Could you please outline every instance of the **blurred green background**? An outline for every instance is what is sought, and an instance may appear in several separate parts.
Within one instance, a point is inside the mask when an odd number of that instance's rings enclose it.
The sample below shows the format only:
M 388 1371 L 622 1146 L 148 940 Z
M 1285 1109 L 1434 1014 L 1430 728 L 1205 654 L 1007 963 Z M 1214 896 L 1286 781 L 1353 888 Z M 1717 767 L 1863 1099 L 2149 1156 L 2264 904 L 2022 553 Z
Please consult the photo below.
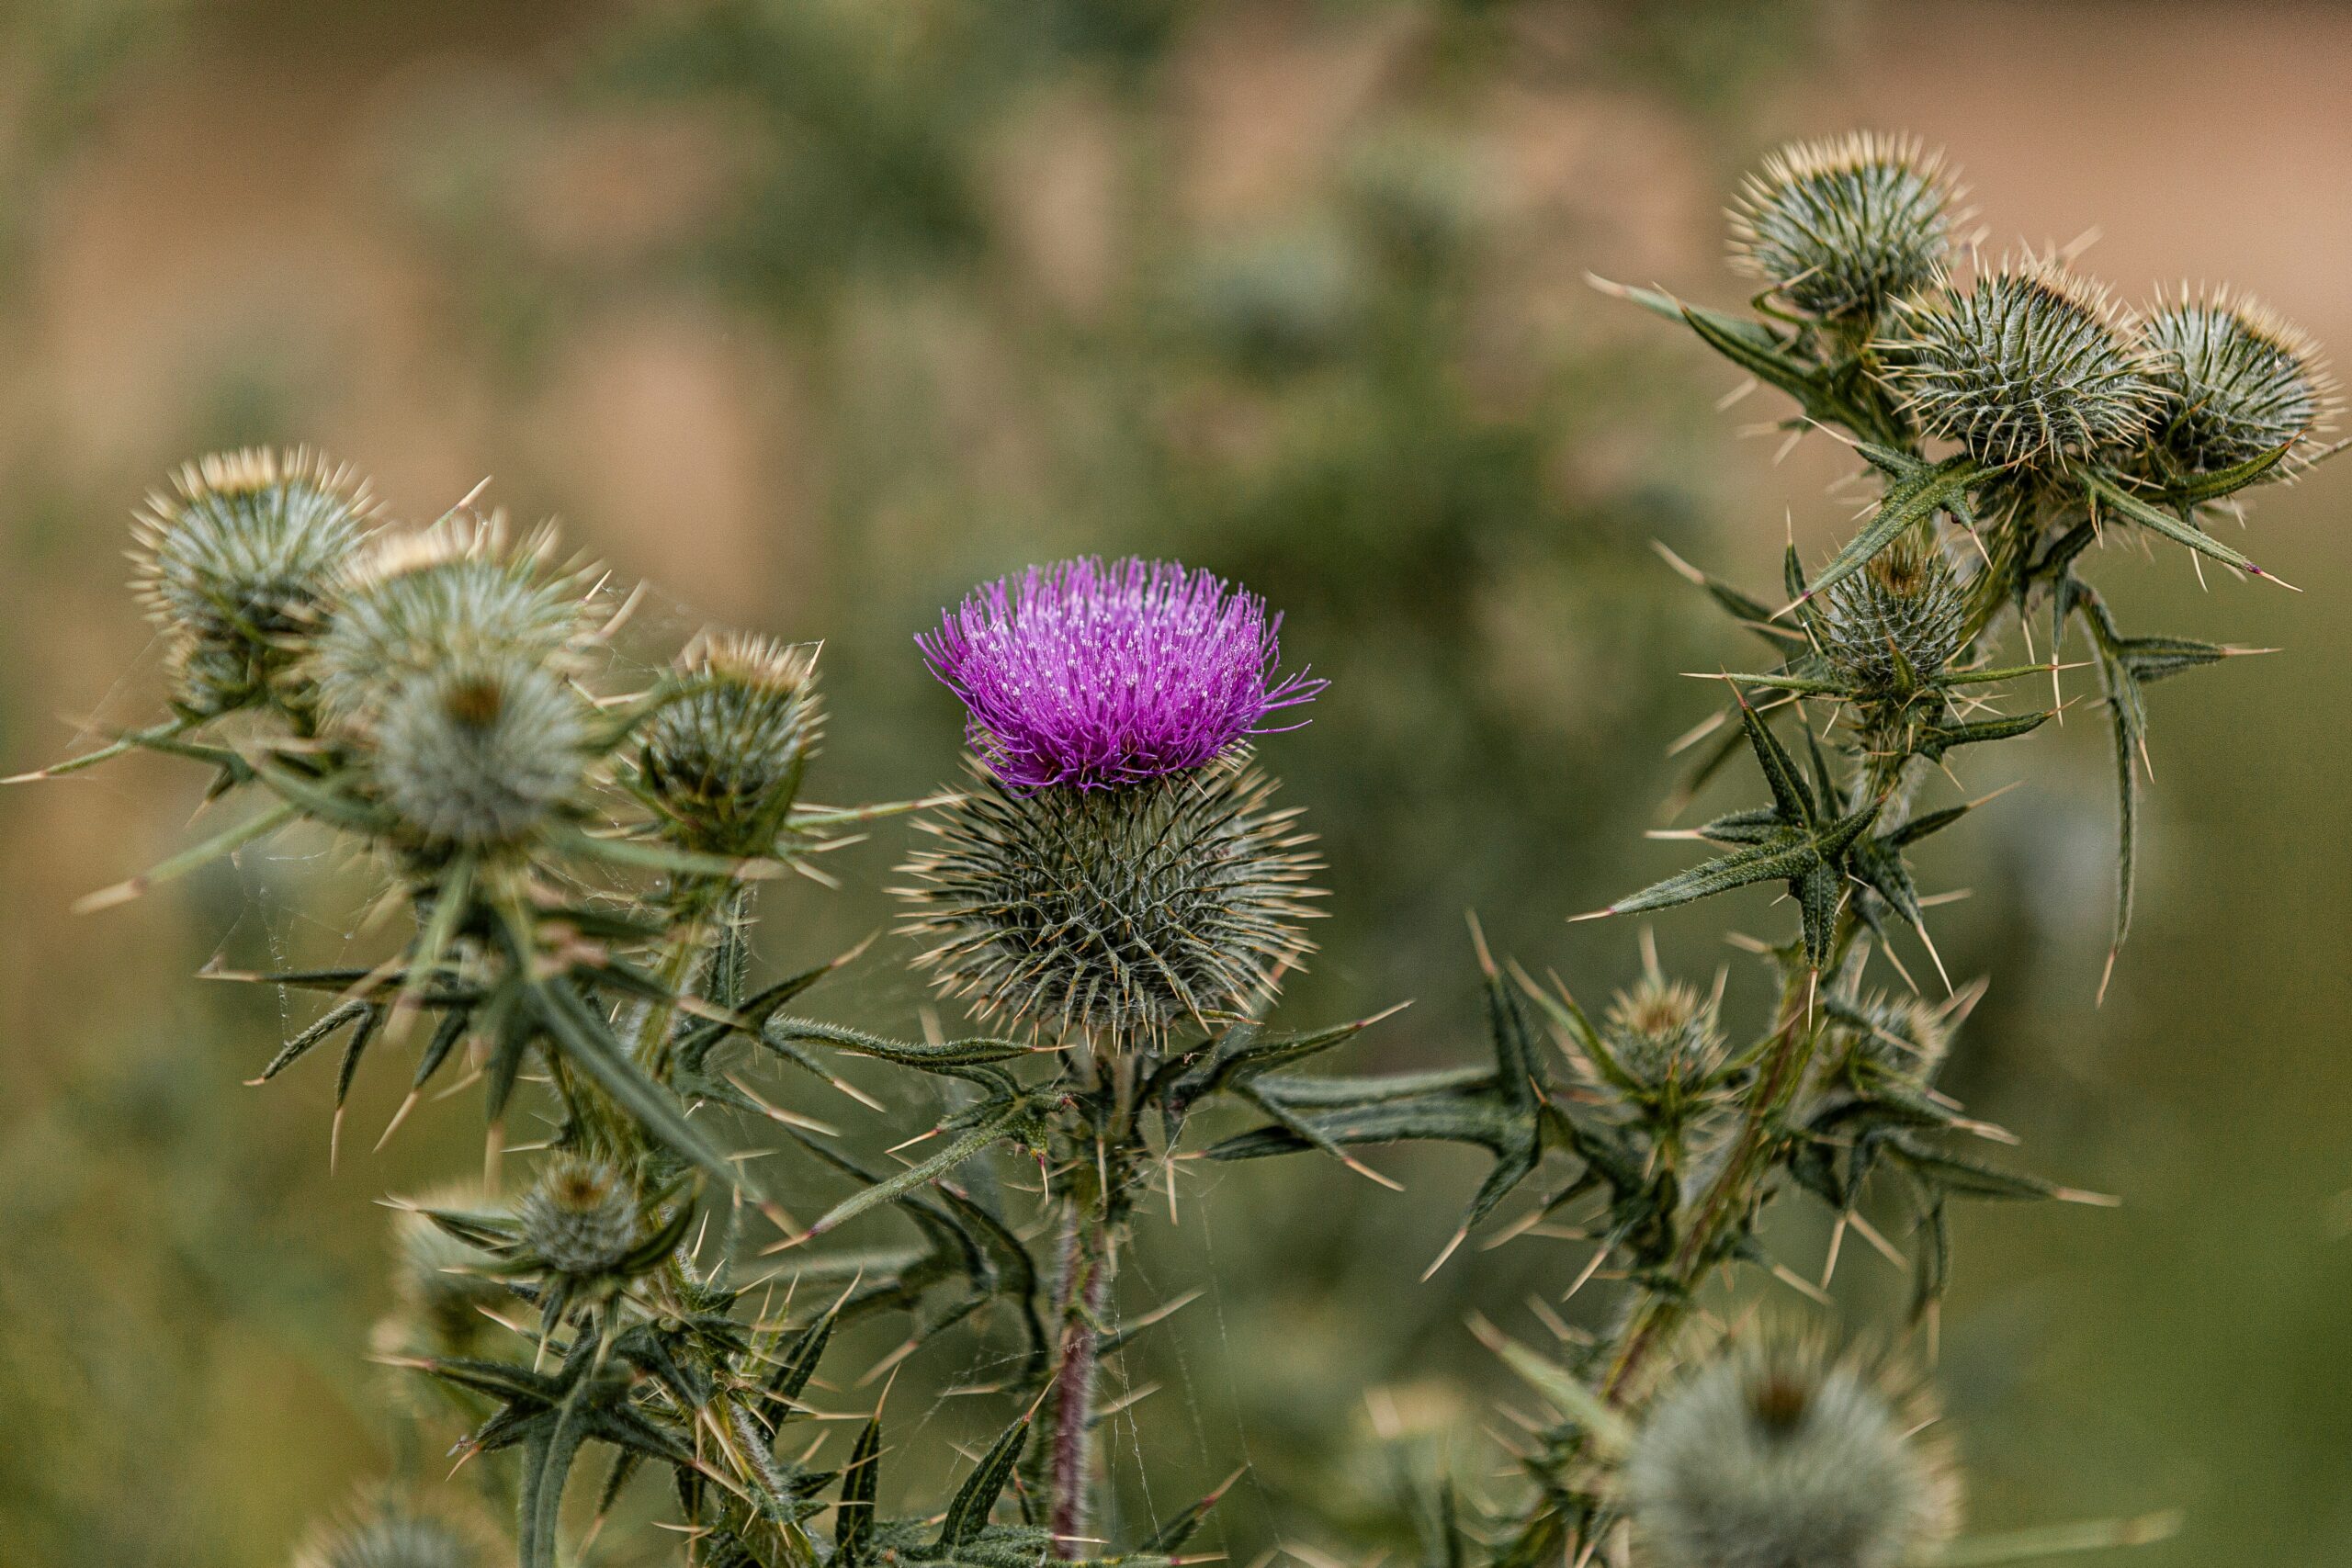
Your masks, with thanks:
M 1690 671 L 1746 656 L 1649 543 L 1766 585 L 1786 531 L 1819 552 L 1846 520 L 1835 446 L 1740 433 L 1779 414 L 1689 341 L 1586 288 L 1588 270 L 1730 304 L 1719 214 L 1738 174 L 1779 139 L 1869 125 L 1916 130 L 1962 164 L 1996 245 L 2101 236 L 2086 261 L 2134 298 L 2178 277 L 2241 283 L 2338 346 L 2352 344 L 2352 11 L 2323 6 L 1327 0 L 738 0 L 642 6 L 402 0 L 17 0 L 0 21 L 0 748 L 11 769 L 60 756 L 82 724 L 144 713 L 159 687 L 119 561 L 130 506 L 184 455 L 242 441 L 314 441 L 371 472 L 398 514 L 429 518 L 490 474 L 492 498 L 657 584 L 657 631 L 712 619 L 826 643 L 831 738 L 812 792 L 829 800 L 910 795 L 953 774 L 957 716 L 907 639 L 971 581 L 1072 550 L 1170 552 L 1248 581 L 1286 610 L 1285 649 L 1335 682 L 1306 728 L 1267 748 L 1325 841 L 1333 917 L 1284 1016 L 1312 1021 L 1419 999 L 1361 1049 L 1366 1066 L 1454 1061 L 1477 1048 L 1466 910 L 1506 949 L 1597 998 L 1634 967 L 1634 931 L 1561 921 L 1681 862 L 1640 837 L 1673 783 L 1665 746 L 1708 710 Z M 1993 976 L 1949 1083 L 2058 1179 L 2124 1195 L 2122 1209 L 1970 1210 L 1941 1362 L 1981 1529 L 2183 1506 L 2189 1529 L 2140 1562 L 2352 1563 L 2352 1257 L 2344 1239 L 2352 840 L 2339 827 L 2352 694 L 2352 469 L 2260 500 L 2256 554 L 2309 593 L 2195 578 L 2177 552 L 2098 563 L 2131 626 L 2283 648 L 2160 692 L 2141 920 L 2104 1009 L 2093 1006 L 2108 916 L 2109 773 L 2096 714 L 2003 753 L 2025 785 L 1939 844 L 1939 944 L 1954 974 Z M 277 1562 L 311 1517 L 415 1455 L 364 1351 L 387 1299 L 380 1196 L 472 1168 L 480 1123 L 461 1100 L 328 1174 L 324 1064 L 246 1091 L 293 1005 L 188 979 L 209 957 L 254 965 L 357 942 L 365 885 L 331 848 L 295 842 L 130 908 L 77 919 L 66 905 L 182 843 L 197 781 L 143 761 L 0 800 L 0 1563 L 193 1567 Z M 1360 1561 L 1396 1529 L 1382 1427 L 1437 1433 L 1473 1487 L 1498 1477 L 1500 1377 L 1462 1326 L 1470 1310 L 1540 1338 L 1525 1298 L 1566 1290 L 1585 1248 L 1532 1239 L 1416 1279 L 1452 1230 L 1476 1161 L 1384 1155 L 1401 1197 L 1321 1163 L 1187 1168 L 1183 1224 L 1149 1225 L 1126 1307 L 1206 1285 L 1129 1369 L 1141 1399 L 1111 1443 L 1128 1523 L 1167 1512 L 1247 1461 L 1214 1547 Z M 987 1343 L 928 1348 L 901 1385 L 895 1483 L 937 1479 L 1001 1410 L 936 1391 L 986 1376 Z M 767 952 L 805 964 L 885 923 L 899 828 L 836 861 L 847 890 L 771 898 Z M 1764 897 L 1661 920 L 1667 954 L 1702 979 L 1726 960 L 1721 924 L 1773 929 Z M 831 1015 L 910 1028 L 923 999 L 887 941 Z M 1858 1314 L 1891 1305 L 1898 1280 L 1864 1252 L 1840 1272 Z M 363 1077 L 354 1124 L 379 1125 L 398 1086 Z M 1809 1272 L 1824 1236 L 1800 1224 L 1779 1239 Z M 597 1561 L 639 1561 L 645 1533 L 616 1529 Z

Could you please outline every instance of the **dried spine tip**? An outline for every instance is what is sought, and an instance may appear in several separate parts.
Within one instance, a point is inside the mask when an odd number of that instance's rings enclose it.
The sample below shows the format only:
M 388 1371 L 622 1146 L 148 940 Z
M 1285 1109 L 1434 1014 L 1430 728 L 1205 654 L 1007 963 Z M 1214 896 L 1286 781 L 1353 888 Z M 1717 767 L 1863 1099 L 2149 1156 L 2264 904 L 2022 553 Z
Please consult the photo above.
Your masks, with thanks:
M 386 704 L 372 731 L 374 775 L 384 800 L 424 840 L 441 845 L 484 847 L 514 842 L 532 833 L 556 807 L 578 794 L 588 773 L 593 726 L 585 700 L 556 673 L 519 658 L 465 655 L 401 684 Z
M 639 1202 L 624 1173 L 604 1161 L 565 1156 L 551 1163 L 518 1210 L 524 1244 L 533 1258 L 555 1273 L 586 1280 L 619 1268 L 642 1238 L 644 1230 Z
M 1312 914 L 1306 880 L 1317 865 L 1296 828 L 1298 810 L 1269 808 L 1273 784 L 1238 755 L 1196 771 L 1114 790 L 1011 790 L 984 773 L 965 799 L 921 824 L 938 842 L 905 867 L 921 885 L 901 890 L 915 910 L 907 931 L 935 942 L 921 958 L 943 993 L 962 998 L 977 1016 L 1050 1030 L 1084 1029 L 1116 1043 L 1159 1039 L 1171 1025 L 1233 1018 L 1272 995 L 1281 972 L 1310 950 L 1297 922 Z
M 1731 1348 L 1661 1395 L 1641 1427 L 1623 1476 L 1635 1528 L 1656 1561 L 1668 1568 L 1897 1568 L 1948 1540 L 1957 1525 L 1959 1483 L 1946 1442 L 1925 1428 L 1934 1416 L 1923 1393 L 1900 1393 L 1868 1375 L 1852 1356 L 1832 1359 L 1813 1337 L 1770 1337 Z
M 1954 230 L 1966 217 L 1955 209 L 1960 197 L 1939 154 L 1924 153 L 1917 138 L 1862 131 L 1826 141 L 1792 143 L 1776 152 L 1747 180 L 1731 216 L 1733 265 L 1764 281 L 1790 306 L 1826 321 L 1871 322 L 1892 299 L 1930 287 L 1952 249 Z
M 469 655 L 569 666 L 585 644 L 587 598 L 581 572 L 548 574 L 554 535 L 544 527 L 512 544 L 503 513 L 484 517 L 456 513 L 418 533 L 387 539 L 357 558 L 309 666 L 326 716 L 348 727 L 365 727 L 406 683 Z
M 2130 314 L 2115 305 L 2106 286 L 2073 274 L 2057 263 L 2030 258 L 1979 276 L 1966 291 L 1949 287 L 1924 299 L 1899 300 L 1890 336 L 1879 344 L 1889 386 L 1928 434 L 1959 442 L 1973 458 L 1987 465 L 2047 468 L 2133 447 L 2148 436 L 2156 411 L 2155 367 Z
M 2179 470 L 2201 474 L 2225 469 L 2286 448 L 2292 466 L 2298 446 L 2311 439 L 2336 412 L 2337 388 L 2312 339 L 2260 304 L 2225 290 L 2194 297 L 2185 288 L 2177 298 L 2161 301 L 2145 322 L 2144 334 L 2154 360 L 2153 377 L 2159 399 L 2154 446 Z
M 260 699 L 299 657 L 300 643 L 316 626 L 320 606 L 373 526 L 374 502 L 357 472 L 303 448 L 284 452 L 255 448 L 209 456 L 185 465 L 174 478 L 173 491 L 153 493 L 135 519 L 134 588 L 151 615 L 171 636 L 170 656 L 180 702 L 201 714 L 224 711 Z
M 447 1515 L 425 1510 L 389 1495 L 369 1503 L 349 1522 L 322 1526 L 295 1551 L 292 1568 L 487 1568 L 493 1560 L 493 1542 L 481 1526 Z
M 739 634 L 697 639 L 678 659 L 680 672 L 697 682 L 694 690 L 662 707 L 647 723 L 639 760 L 648 790 L 685 838 L 697 848 L 752 855 L 768 851 L 798 787 L 801 772 L 822 735 L 822 705 L 815 689 L 816 649 Z
M 1942 670 L 1960 650 L 1966 630 L 1966 597 L 1942 551 L 1931 541 L 1905 537 L 1884 549 L 1863 569 L 1833 586 L 1826 595 L 1821 625 L 1824 655 L 1865 694 L 1901 693 Z

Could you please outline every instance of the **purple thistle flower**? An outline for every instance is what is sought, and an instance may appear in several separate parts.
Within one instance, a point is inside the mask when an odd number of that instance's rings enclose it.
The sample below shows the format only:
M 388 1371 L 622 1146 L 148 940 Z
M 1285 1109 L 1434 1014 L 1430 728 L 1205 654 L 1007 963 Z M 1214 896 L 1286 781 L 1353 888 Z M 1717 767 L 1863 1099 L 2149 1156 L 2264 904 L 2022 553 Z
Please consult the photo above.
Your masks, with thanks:
M 968 710 L 967 738 L 975 752 L 1002 784 L 1016 789 L 1112 787 L 1200 767 L 1250 735 L 1269 732 L 1267 714 L 1310 700 L 1328 683 L 1301 671 L 1276 681 L 1279 620 L 1257 595 L 1174 563 L 1080 558 L 982 585 L 918 642 L 933 672 L 962 699 Z

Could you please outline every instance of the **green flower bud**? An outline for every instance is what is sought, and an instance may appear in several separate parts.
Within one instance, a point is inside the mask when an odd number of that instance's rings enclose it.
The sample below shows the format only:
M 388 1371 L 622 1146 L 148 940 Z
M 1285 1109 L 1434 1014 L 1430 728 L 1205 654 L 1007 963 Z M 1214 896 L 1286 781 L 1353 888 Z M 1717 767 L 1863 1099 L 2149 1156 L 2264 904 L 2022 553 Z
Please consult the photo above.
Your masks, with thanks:
M 258 448 L 210 456 L 187 464 L 175 476 L 173 494 L 153 493 L 136 521 L 135 587 L 153 618 L 166 629 L 177 702 L 198 714 L 219 714 L 262 699 L 295 662 L 318 624 L 320 609 L 372 526 L 374 506 L 366 483 L 353 470 L 301 448 L 284 453 Z
M 752 636 L 698 638 L 678 660 L 682 671 L 704 678 L 704 687 L 661 708 L 647 724 L 639 760 L 647 787 L 691 847 L 725 853 L 757 854 L 769 851 L 822 731 L 822 709 L 815 689 L 815 652 Z
M 1899 694 L 1942 670 L 1961 649 L 1966 621 L 1966 598 L 1942 552 L 1931 543 L 1905 538 L 1881 551 L 1864 568 L 1834 585 L 1826 594 L 1822 620 L 1824 655 L 1865 694 Z
M 1628 1075 L 1657 1095 L 1688 1096 L 1701 1092 L 1724 1062 L 1725 1040 L 1720 1027 L 1717 1003 L 1684 982 L 1668 980 L 1651 965 L 1631 989 L 1618 993 L 1603 1021 L 1607 1042 L 1613 1055 Z
M 512 1301 L 512 1293 L 497 1280 L 477 1271 L 493 1263 L 492 1255 L 452 1235 L 427 1215 L 412 1208 L 395 1212 L 392 1227 L 394 1292 L 411 1329 L 424 1339 L 422 1348 L 440 1356 L 478 1354 L 485 1330 L 494 1326 L 483 1313 Z M 423 1207 L 469 1211 L 488 1207 L 478 1193 L 445 1192 L 420 1201 Z
M 2029 260 L 1980 276 L 1967 290 L 1949 289 L 1917 299 L 1900 300 L 1889 339 L 1880 344 L 1890 386 L 1927 434 L 1959 442 L 1972 457 L 1987 465 L 2046 468 L 2136 446 L 2150 434 L 2159 400 L 2153 378 L 2157 369 L 2128 313 L 2114 305 L 2106 286 L 2073 274 L 2055 262 Z
M 2162 301 L 2145 323 L 2144 333 L 2155 361 L 2154 378 L 2159 395 L 2154 445 L 2177 469 L 2198 474 L 2225 469 L 2286 447 L 2290 451 L 2312 437 L 2336 408 L 2336 388 L 2312 339 L 2257 303 L 2222 291 L 2199 299 L 2185 289 L 2177 299 Z
M 349 1522 L 322 1527 L 295 1552 L 292 1568 L 490 1568 L 496 1549 L 485 1530 L 471 1521 L 421 1509 L 389 1496 L 369 1503 Z
M 1849 1062 L 1865 1071 L 1880 1073 L 1915 1084 L 1931 1079 L 1950 1051 L 1952 1029 L 1945 1012 L 1918 997 L 1874 994 L 1861 999 L 1857 1010 L 1863 1023 L 1850 1032 Z
M 1732 216 L 1732 261 L 1736 269 L 1763 280 L 1788 305 L 1826 321 L 1871 322 L 1891 299 L 1929 288 L 1950 256 L 1956 227 L 1967 215 L 1954 211 L 1959 196 L 1939 154 L 1924 154 L 1917 139 L 1863 131 L 1823 141 L 1792 143 L 1774 152 L 1747 182 Z
M 1297 809 L 1268 809 L 1273 784 L 1237 754 L 1199 768 L 1106 789 L 1056 785 L 1016 792 L 978 768 L 973 789 L 956 805 L 920 825 L 939 841 L 905 867 L 922 886 L 900 890 L 917 912 L 906 930 L 936 943 L 921 958 L 943 993 L 963 998 L 976 1015 L 1047 1030 L 1084 1029 L 1116 1042 L 1159 1037 L 1172 1024 L 1235 1018 L 1272 993 L 1281 973 L 1310 950 L 1297 921 L 1310 915 L 1306 880 L 1317 866 L 1296 830 Z
M 310 667 L 326 716 L 349 728 L 365 728 L 408 682 L 469 656 L 565 667 L 575 661 L 585 637 L 588 597 L 577 575 L 548 575 L 545 565 L 555 546 L 552 532 L 543 529 L 510 547 L 503 514 L 484 518 L 456 514 L 420 533 L 386 540 L 358 559 L 321 637 Z
M 514 842 L 529 835 L 554 809 L 578 794 L 587 777 L 592 725 L 587 703 L 556 674 L 515 656 L 460 656 L 402 684 L 383 706 L 372 734 L 375 775 L 385 802 L 424 840 L 435 845 L 486 847 Z
M 1660 1396 L 1638 1433 L 1622 1479 L 1638 1535 L 1661 1568 L 1898 1568 L 1949 1539 L 1957 1521 L 1958 1483 L 1945 1444 L 1920 1431 L 1932 1414 L 1920 1398 L 1900 1399 L 1874 1382 L 1850 1357 L 1831 1360 L 1815 1339 L 1781 1337 L 1733 1348 Z
M 551 1272 L 577 1279 L 592 1279 L 616 1269 L 645 1236 L 643 1220 L 636 1194 L 623 1172 L 603 1161 L 566 1156 L 554 1160 L 522 1201 L 518 1213 L 525 1249 Z

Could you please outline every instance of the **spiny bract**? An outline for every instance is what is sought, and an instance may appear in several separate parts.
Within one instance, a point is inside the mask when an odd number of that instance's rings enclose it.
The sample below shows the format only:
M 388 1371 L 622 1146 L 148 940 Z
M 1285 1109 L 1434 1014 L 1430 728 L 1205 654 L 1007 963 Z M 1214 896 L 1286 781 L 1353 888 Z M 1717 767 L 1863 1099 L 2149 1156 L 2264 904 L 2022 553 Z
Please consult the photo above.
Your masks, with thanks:
M 2335 385 L 2310 338 L 2261 305 L 2226 291 L 2194 297 L 2184 288 L 2178 298 L 2162 301 L 2146 321 L 2144 333 L 2154 358 L 2154 380 L 2159 394 L 2155 445 L 2177 468 L 2197 474 L 2222 470 L 2286 448 L 2291 465 L 2296 446 L 2309 440 L 2335 408 Z
M 1969 288 L 1948 288 L 1920 299 L 1898 300 L 1888 338 L 1880 344 L 1889 385 L 1926 434 L 1959 442 L 1972 457 L 1989 466 L 2055 467 L 2139 445 L 2149 433 L 2157 404 L 2153 362 L 2128 314 L 2114 305 L 2107 288 L 2052 262 L 2028 258 L 1979 276 Z
M 328 716 L 345 725 L 365 725 L 402 685 L 467 656 L 512 658 L 534 663 L 560 661 L 578 651 L 585 637 L 586 590 L 579 573 L 551 573 L 547 566 L 556 544 L 551 530 L 539 529 L 517 544 L 510 544 L 503 513 L 485 518 L 454 513 L 420 533 L 386 539 L 359 558 L 320 638 L 310 669 Z
M 517 1210 L 524 1243 L 531 1257 L 554 1273 L 582 1279 L 593 1278 L 616 1269 L 642 1238 L 644 1228 L 639 1204 L 624 1173 L 605 1161 L 569 1156 L 551 1163 Z
M 1770 1334 L 1729 1348 L 1659 1397 L 1639 1431 L 1623 1473 L 1625 1493 L 1639 1536 L 1662 1568 L 1896 1568 L 1948 1539 L 1956 1524 L 1959 1483 L 1943 1441 L 1917 1430 L 1930 1415 L 1915 1397 L 1900 1400 L 1873 1381 L 1851 1356 L 1834 1359 L 1812 1337 Z
M 1012 790 L 984 773 L 965 798 L 921 825 L 939 840 L 905 867 L 922 885 L 901 890 L 918 912 L 907 930 L 936 942 L 922 958 L 944 993 L 963 998 L 976 1014 L 1046 1029 L 1084 1028 L 1119 1044 L 1160 1035 L 1171 1023 L 1233 1018 L 1271 994 L 1281 972 L 1310 948 L 1296 922 L 1310 914 L 1306 881 L 1317 865 L 1296 829 L 1297 809 L 1268 809 L 1273 784 L 1239 755 L 1196 771 L 1112 790 Z
M 513 655 L 459 657 L 401 684 L 384 705 L 372 734 L 375 777 L 385 801 L 423 840 L 434 844 L 480 847 L 511 843 L 525 838 L 582 786 L 590 764 L 591 716 L 584 699 L 548 669 Z
M 167 629 L 178 701 L 198 712 L 211 715 L 257 700 L 298 657 L 301 640 L 316 629 L 319 609 L 373 525 L 373 504 L 365 480 L 350 468 L 300 447 L 285 453 L 257 448 L 209 456 L 187 464 L 174 477 L 172 494 L 153 493 L 135 520 L 134 587 L 153 619 Z
M 753 637 L 700 637 L 678 658 L 679 672 L 702 682 L 696 690 L 662 706 L 648 723 L 639 760 L 647 790 L 694 847 L 750 855 L 767 851 L 821 733 L 822 707 L 815 690 L 815 651 Z
M 1939 671 L 1959 651 L 1966 630 L 1966 598 L 1943 554 L 1933 543 L 1908 537 L 1882 551 L 1863 569 L 1833 586 L 1825 596 L 1822 653 L 1865 694 L 1898 693 Z
M 495 1325 L 483 1313 L 513 1299 L 503 1283 L 479 1271 L 493 1262 L 492 1255 L 457 1237 L 416 1208 L 396 1211 L 392 1220 L 393 1286 L 401 1309 L 400 1337 L 420 1339 L 414 1349 L 435 1355 L 473 1355 Z M 490 1206 L 478 1190 L 454 1188 L 419 1201 L 420 1207 L 478 1211 Z
M 1792 143 L 1774 152 L 1747 182 L 1732 215 L 1732 255 L 1735 267 L 1765 281 L 1788 305 L 1828 321 L 1858 320 L 1866 327 L 1893 298 L 1924 289 L 1933 282 L 1952 248 L 1958 195 L 1938 154 L 1924 154 L 1917 139 L 1863 131 L 1826 141 Z

